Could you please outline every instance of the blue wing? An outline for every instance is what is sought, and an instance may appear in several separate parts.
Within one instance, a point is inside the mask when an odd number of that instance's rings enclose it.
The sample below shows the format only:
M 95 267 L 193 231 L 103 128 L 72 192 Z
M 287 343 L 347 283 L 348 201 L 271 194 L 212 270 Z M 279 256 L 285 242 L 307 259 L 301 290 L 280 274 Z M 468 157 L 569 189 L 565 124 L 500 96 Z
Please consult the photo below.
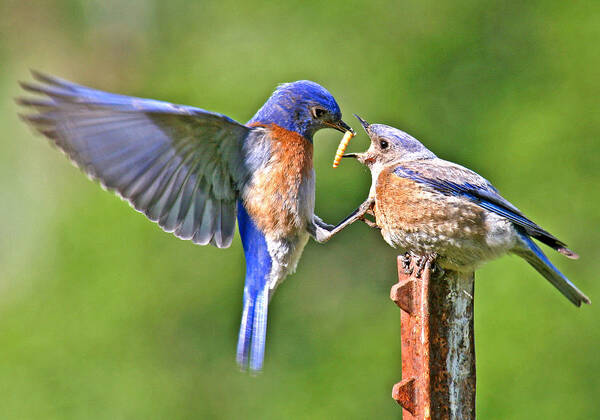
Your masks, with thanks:
M 443 194 L 465 197 L 483 208 L 506 218 L 522 229 L 530 236 L 537 239 L 567 256 L 573 258 L 578 258 L 577 254 L 568 249 L 565 244 L 523 215 L 521 211 L 501 196 L 495 188 L 485 179 L 474 172 L 460 166 L 438 159 L 433 159 L 426 161 L 410 162 L 404 163 L 395 168 L 394 173 L 401 177 L 407 178 L 426 185 Z
M 229 246 L 234 235 L 237 195 L 249 175 L 242 157 L 242 147 L 250 129 L 223 115 L 196 108 L 108 93 L 81 86 L 59 79 L 34 72 L 37 83 L 22 83 L 23 88 L 36 97 L 20 98 L 16 102 L 34 112 L 22 116 L 33 128 L 47 137 L 71 158 L 74 163 L 109 190 L 116 192 L 163 229 L 183 239 L 190 239 L 199 244 L 211 244 L 221 247 Z

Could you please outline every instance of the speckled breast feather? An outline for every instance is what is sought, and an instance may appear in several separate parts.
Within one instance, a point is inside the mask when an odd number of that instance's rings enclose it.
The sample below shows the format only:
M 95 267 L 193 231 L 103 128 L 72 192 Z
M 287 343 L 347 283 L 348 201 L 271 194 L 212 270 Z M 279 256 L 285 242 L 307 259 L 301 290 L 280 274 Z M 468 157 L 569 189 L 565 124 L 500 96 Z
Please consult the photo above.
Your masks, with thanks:
M 456 247 L 459 243 L 485 243 L 486 229 L 486 211 L 476 205 L 456 197 L 446 197 L 423 186 L 412 180 L 400 177 L 394 174 L 394 167 L 383 169 L 378 178 L 376 186 L 376 193 L 375 214 L 378 226 L 382 226 L 382 233 L 386 241 L 395 247 L 405 248 L 424 253 L 437 252 Z

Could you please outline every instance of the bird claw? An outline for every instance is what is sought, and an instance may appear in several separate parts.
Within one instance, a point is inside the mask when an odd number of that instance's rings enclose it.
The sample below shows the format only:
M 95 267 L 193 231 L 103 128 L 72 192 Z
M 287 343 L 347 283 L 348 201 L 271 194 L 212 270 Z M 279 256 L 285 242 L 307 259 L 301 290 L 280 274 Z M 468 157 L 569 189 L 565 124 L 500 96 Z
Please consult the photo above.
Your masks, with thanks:
M 402 262 L 403 270 L 405 274 L 410 275 L 412 274 L 413 270 L 411 267 L 411 254 L 407 251 L 402 257 Z
M 425 256 L 418 256 L 416 263 L 417 270 L 415 274 L 415 278 L 420 278 L 424 270 L 428 263 L 430 267 L 431 272 L 435 272 L 436 268 L 435 261 L 439 255 L 437 253 L 433 253 Z
M 363 222 L 368 226 L 376 229 L 381 230 L 381 227 L 375 222 L 365 217 L 367 216 L 365 215 L 362 216 L 358 219 Z
M 416 278 L 421 278 L 423 272 L 427 261 L 427 258 L 423 256 L 419 256 L 416 260 L 416 270 L 417 268 L 415 275 Z

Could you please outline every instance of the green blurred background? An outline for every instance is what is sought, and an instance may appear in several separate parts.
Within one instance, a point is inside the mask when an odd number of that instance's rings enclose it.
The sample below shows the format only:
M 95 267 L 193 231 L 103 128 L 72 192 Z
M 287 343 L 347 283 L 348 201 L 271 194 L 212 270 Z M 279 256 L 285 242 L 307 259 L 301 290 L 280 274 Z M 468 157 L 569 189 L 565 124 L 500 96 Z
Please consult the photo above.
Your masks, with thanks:
M 265 371 L 256 378 L 239 372 L 234 361 L 244 270 L 239 238 L 225 251 L 175 239 L 85 178 L 58 153 L 17 119 L 13 97 L 20 94 L 16 81 L 30 79 L 27 68 L 35 68 L 104 90 L 198 106 L 225 113 L 241 122 L 248 120 L 278 83 L 304 78 L 320 82 L 336 96 L 348 122 L 358 126 L 351 116 L 355 111 L 368 120 L 397 126 L 415 135 L 442 157 L 473 168 L 491 180 L 511 202 L 582 255 L 580 261 L 570 261 L 553 252 L 550 258 L 597 303 L 577 310 L 522 260 L 509 256 L 488 264 L 476 274 L 477 412 L 481 419 L 600 418 L 600 288 L 597 278 L 600 270 L 599 151 L 600 142 L 599 83 L 600 5 L 597 1 L 491 2 L 392 2 L 312 1 L 253 4 L 224 0 L 216 2 L 95 0 L 1 1 L 0 6 L 0 258 L 0 419 L 275 419 L 400 418 L 400 409 L 391 398 L 391 386 L 400 379 L 399 310 L 387 298 L 395 279 L 395 251 L 365 226 L 356 224 L 326 245 L 309 243 L 296 273 L 280 287 L 271 305 Z M 365 198 L 370 182 L 369 173 L 355 162 L 344 162 L 337 171 L 330 168 L 340 134 L 329 130 L 316 135 L 317 211 L 326 221 L 337 222 Z M 365 149 L 368 141 L 362 132 L 349 146 L 354 152 Z

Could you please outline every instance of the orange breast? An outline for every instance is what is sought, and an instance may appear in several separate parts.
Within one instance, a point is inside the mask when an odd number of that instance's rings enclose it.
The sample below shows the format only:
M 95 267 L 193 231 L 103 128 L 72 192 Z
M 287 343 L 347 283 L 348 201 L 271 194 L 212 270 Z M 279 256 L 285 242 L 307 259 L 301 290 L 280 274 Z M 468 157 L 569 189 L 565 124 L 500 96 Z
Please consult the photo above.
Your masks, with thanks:
M 272 154 L 267 164 L 253 175 L 248 189 L 244 197 L 244 204 L 249 214 L 254 220 L 260 230 L 278 236 L 286 236 L 306 227 L 306 193 L 314 195 L 314 191 L 304 192 L 308 188 L 314 188 L 313 169 L 313 144 L 299 134 L 285 129 L 274 124 L 264 125 L 269 130 Z M 310 208 L 314 205 L 311 198 Z

